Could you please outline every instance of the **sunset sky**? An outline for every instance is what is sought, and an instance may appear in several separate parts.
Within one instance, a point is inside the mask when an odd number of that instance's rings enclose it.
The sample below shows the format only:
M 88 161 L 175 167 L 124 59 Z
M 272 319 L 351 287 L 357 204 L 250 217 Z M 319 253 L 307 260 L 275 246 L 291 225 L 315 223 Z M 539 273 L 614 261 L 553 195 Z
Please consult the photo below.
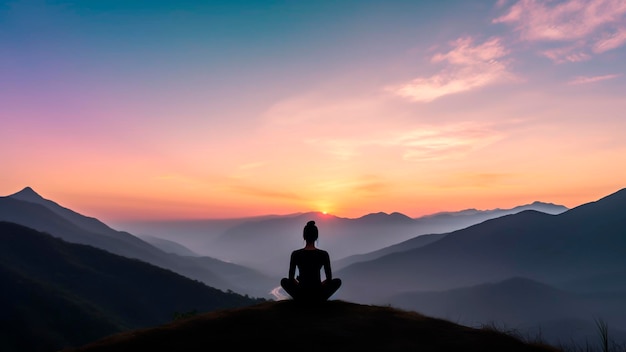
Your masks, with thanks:
M 595 200 L 626 187 L 626 0 L 386 1 L 126 1 L 0 1 L 0 195 L 10 195 L 29 185 L 43 196 L 83 214 L 111 222 L 137 219 L 214 218 L 324 211 L 343 217 L 357 217 L 374 212 L 400 212 L 413 217 L 444 211 L 506 208 L 542 200 L 572 207 Z

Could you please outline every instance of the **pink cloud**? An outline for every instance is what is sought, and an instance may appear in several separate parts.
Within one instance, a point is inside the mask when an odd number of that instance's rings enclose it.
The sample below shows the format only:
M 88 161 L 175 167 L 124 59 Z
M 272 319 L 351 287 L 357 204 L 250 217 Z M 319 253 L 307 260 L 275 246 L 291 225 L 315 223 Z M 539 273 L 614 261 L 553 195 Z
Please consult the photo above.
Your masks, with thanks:
M 573 85 L 586 84 L 591 83 L 608 80 L 616 78 L 620 76 L 619 74 L 608 74 L 610 75 L 592 76 L 579 76 L 568 82 L 568 84 Z
M 626 43 L 626 27 L 623 27 L 612 33 L 606 33 L 598 40 L 594 43 L 593 48 L 594 53 L 602 53 L 619 47 Z
M 498 0 L 496 3 L 495 7 L 498 8 L 502 8 L 507 5 L 507 0 Z
M 622 26 L 626 18 L 626 2 L 622 0 L 572 0 L 556 2 L 552 1 L 520 0 L 508 9 L 507 13 L 493 20 L 493 23 L 504 23 L 513 25 L 523 40 L 532 41 L 555 42 L 574 42 L 574 46 L 569 45 L 563 48 L 542 52 L 546 56 L 556 62 L 567 62 L 587 60 L 592 55 L 588 52 L 600 53 L 616 48 L 626 43 L 626 29 Z
M 492 38 L 485 42 L 479 45 L 474 45 L 472 38 L 467 37 L 465 38 L 460 38 L 452 43 L 454 49 L 444 54 L 438 54 L 434 55 L 431 61 L 436 62 L 448 61 L 449 63 L 457 65 L 471 65 L 480 64 L 504 57 L 508 52 L 501 43 L 500 39 L 496 37 Z
M 434 63 L 443 63 L 448 64 L 443 70 L 429 77 L 419 77 L 405 84 L 388 89 L 400 96 L 416 102 L 429 102 L 446 95 L 458 93 L 509 80 L 513 77 L 508 68 L 508 62 L 506 58 L 508 51 L 501 42 L 501 38 L 492 38 L 481 44 L 475 44 L 472 38 L 467 37 L 458 39 L 452 43 L 453 49 L 447 52 L 435 54 L 430 61 Z
M 579 62 L 586 61 L 591 59 L 591 55 L 585 50 L 581 44 L 577 44 L 568 46 L 545 50 L 541 52 L 542 55 L 550 59 L 556 63 L 575 62 Z

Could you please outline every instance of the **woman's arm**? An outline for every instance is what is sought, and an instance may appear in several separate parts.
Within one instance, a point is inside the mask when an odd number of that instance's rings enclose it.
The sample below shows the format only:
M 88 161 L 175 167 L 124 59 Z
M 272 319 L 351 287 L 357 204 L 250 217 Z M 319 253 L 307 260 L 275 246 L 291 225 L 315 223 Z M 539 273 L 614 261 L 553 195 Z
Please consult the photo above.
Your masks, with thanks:
M 323 267 L 324 265 L 324 270 L 326 278 L 326 280 L 332 280 L 332 272 L 331 267 L 329 254 L 326 251 L 325 253 L 324 262 Z
M 290 261 L 288 274 L 288 278 L 291 280 L 294 280 L 295 278 L 296 263 L 295 256 L 295 251 L 291 253 Z

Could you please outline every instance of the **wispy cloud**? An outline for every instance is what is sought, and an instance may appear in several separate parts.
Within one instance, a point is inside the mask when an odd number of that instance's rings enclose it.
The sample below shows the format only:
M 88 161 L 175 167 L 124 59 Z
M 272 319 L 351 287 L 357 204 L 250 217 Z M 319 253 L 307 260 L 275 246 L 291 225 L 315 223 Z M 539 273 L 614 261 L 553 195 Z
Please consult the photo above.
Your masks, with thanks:
M 471 122 L 464 122 L 454 124 L 435 126 L 422 126 L 407 130 L 399 131 L 392 133 L 387 132 L 386 135 L 367 139 L 363 138 L 352 139 L 316 140 L 315 144 L 324 146 L 333 154 L 340 158 L 345 159 L 360 156 L 360 150 L 373 147 L 394 149 L 398 151 L 404 160 L 414 162 L 440 160 L 461 157 L 471 152 L 491 144 L 503 138 L 502 133 L 484 125 Z
M 626 43 L 626 25 L 622 27 L 611 33 L 604 33 L 594 44 L 592 50 L 596 53 L 600 53 L 620 47 Z
M 421 161 L 440 160 L 463 156 L 470 152 L 481 148 L 493 143 L 502 138 L 502 134 L 488 127 L 472 123 L 463 123 L 437 127 L 415 129 L 406 132 L 387 142 L 395 144 L 405 147 L 405 151 L 403 155 L 404 159 L 410 161 Z
M 573 85 L 587 84 L 602 81 L 608 80 L 616 78 L 620 76 L 619 74 L 608 74 L 610 75 L 590 76 L 580 76 L 576 77 L 570 81 L 569 80 L 568 84 Z
M 579 43 L 572 45 L 557 48 L 549 49 L 541 51 L 541 54 L 556 63 L 576 62 L 580 62 L 589 60 L 593 56 L 584 49 L 584 45 Z
M 472 37 L 458 38 L 452 44 L 452 48 L 449 52 L 435 54 L 430 61 L 434 63 L 443 63 L 447 66 L 439 72 L 429 77 L 419 77 L 407 83 L 387 89 L 393 93 L 415 102 L 429 102 L 444 96 L 468 91 L 512 79 L 514 75 L 509 71 L 509 63 L 506 58 L 508 51 L 502 43 L 500 38 L 495 37 L 477 45 Z
M 522 40 L 544 42 L 563 43 L 563 46 L 540 52 L 545 56 L 558 63 L 583 61 L 591 58 L 592 54 L 597 54 L 620 47 L 626 43 L 626 2 L 622 0 L 578 0 L 556 1 L 520 0 L 509 8 L 505 14 L 493 20 L 493 23 L 506 23 L 514 26 Z

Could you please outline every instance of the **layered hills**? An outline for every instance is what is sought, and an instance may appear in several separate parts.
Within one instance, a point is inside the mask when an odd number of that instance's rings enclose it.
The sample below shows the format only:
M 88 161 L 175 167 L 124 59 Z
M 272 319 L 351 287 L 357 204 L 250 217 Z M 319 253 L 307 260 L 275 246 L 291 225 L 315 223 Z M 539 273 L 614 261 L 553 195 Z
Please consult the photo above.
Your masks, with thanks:
M 353 283 L 348 289 L 344 290 L 345 298 L 361 301 L 378 299 L 397 291 L 424 290 L 442 290 L 503 280 L 513 277 L 523 277 L 557 285 L 573 281 L 626 271 L 626 231 L 626 218 L 623 213 L 626 206 L 626 188 L 595 202 L 585 204 L 557 215 L 552 215 L 530 210 L 489 220 L 448 234 L 443 238 L 423 246 L 395 252 L 370 261 L 356 263 L 338 271 L 338 275 Z M 371 282 L 378 283 L 373 288 Z
M 269 298 L 268 291 L 277 280 L 252 268 L 223 261 L 212 257 L 183 255 L 166 251 L 127 232 L 115 230 L 95 218 L 85 216 L 42 197 L 29 186 L 12 195 L 0 198 L 0 221 L 7 221 L 17 223 L 44 232 L 72 243 L 86 244 L 123 256 L 141 260 L 203 282 L 210 286 L 225 290 L 230 290 L 257 297 Z
M 2 283 L 0 330 L 3 351 L 53 351 L 64 347 L 75 346 L 118 332 L 167 323 L 181 314 L 252 305 L 262 301 L 232 292 L 224 292 L 166 269 L 160 268 L 142 261 L 121 256 L 87 245 L 69 243 L 63 240 L 18 224 L 0 221 L 0 279 Z
M 436 240 L 420 245 L 414 243 L 419 237 L 394 246 L 394 251 L 370 260 L 355 263 L 337 271 L 335 275 L 349 283 L 338 294 L 338 298 L 366 304 L 386 304 L 407 309 L 413 309 L 468 325 L 492 321 L 517 329 L 539 332 L 552 343 L 569 343 L 583 345 L 597 337 L 597 319 L 606 322 L 613 338 L 620 344 L 626 344 L 626 315 L 618 313 L 626 311 L 626 218 L 626 188 L 615 193 L 556 215 L 530 210 L 493 219 L 442 235 Z
M 358 218 L 344 218 L 318 212 L 300 213 L 281 216 L 270 216 L 249 218 L 183 221 L 162 221 L 131 223 L 119 225 L 142 238 L 158 237 L 184 245 L 197 253 L 254 268 L 268 275 L 278 278 L 286 273 L 286 264 L 292 249 L 302 246 L 302 229 L 308 220 L 315 220 L 321 230 L 318 245 L 328 249 L 335 260 L 335 267 L 340 268 L 355 262 L 373 258 L 386 248 L 425 234 L 443 234 L 498 217 L 518 213 L 525 210 L 536 210 L 551 214 L 560 214 L 568 209 L 563 206 L 549 203 L 536 202 L 508 209 L 481 210 L 469 209 L 457 212 L 439 213 L 417 218 L 412 218 L 400 213 L 371 213 Z

